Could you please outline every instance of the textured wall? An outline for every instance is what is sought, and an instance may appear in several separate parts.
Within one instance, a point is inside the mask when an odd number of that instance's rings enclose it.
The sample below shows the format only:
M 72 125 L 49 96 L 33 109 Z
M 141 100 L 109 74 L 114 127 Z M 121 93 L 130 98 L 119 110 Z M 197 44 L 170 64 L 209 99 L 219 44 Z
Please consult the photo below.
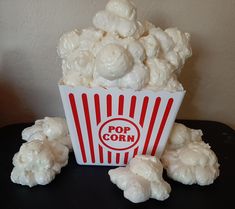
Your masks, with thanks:
M 92 18 L 96 11 L 104 7 L 106 0 L 0 0 L 0 121 L 0 125 L 18 122 L 25 122 L 46 116 L 63 116 L 64 114 L 57 85 L 57 82 L 61 75 L 60 60 L 56 53 L 56 46 L 62 33 L 73 29 L 77 27 L 84 28 L 91 25 Z M 181 78 L 187 93 L 180 111 L 178 118 L 216 120 L 227 124 L 235 128 L 235 89 L 235 16 L 235 0 L 206 0 L 202 1 L 188 0 L 136 0 L 140 19 L 144 18 L 163 28 L 175 26 L 192 34 L 193 57 L 188 61 L 183 70 Z

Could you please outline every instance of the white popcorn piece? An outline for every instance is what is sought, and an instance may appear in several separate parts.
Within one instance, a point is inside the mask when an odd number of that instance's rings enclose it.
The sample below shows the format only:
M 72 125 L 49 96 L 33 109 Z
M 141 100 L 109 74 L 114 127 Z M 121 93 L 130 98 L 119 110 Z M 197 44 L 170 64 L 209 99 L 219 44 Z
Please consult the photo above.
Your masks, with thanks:
M 70 86 L 80 86 L 78 85 L 88 86 L 93 78 L 94 58 L 92 54 L 89 51 L 76 49 L 65 59 L 62 62 L 62 66 L 64 78 L 63 79 L 64 83 L 65 83 Z
M 151 198 L 159 200 L 164 200 L 168 198 L 171 190 L 170 186 L 162 177 L 163 168 L 161 163 L 159 159 L 155 156 L 142 155 L 138 155 L 130 161 L 126 167 L 120 167 L 115 169 L 111 169 L 108 173 L 111 181 L 124 191 L 124 197 L 134 203 L 138 203 L 143 202 Z
M 147 57 L 150 58 L 156 57 L 159 53 L 160 49 L 160 45 L 158 41 L 153 35 L 150 34 L 146 36 L 140 38 L 140 41 L 143 45 L 145 49 Z
M 142 64 L 137 64 L 133 67 L 132 71 L 127 74 L 121 78 L 119 80 L 119 87 L 124 88 L 130 88 L 136 90 L 140 90 L 144 88 L 149 81 L 150 77 L 149 69 L 144 65 Z
M 201 130 L 199 129 L 200 130 L 191 129 L 182 124 L 178 123 L 175 123 L 172 129 L 168 140 L 167 147 L 168 150 L 175 150 L 184 146 L 189 143 L 197 141 L 198 142 L 202 141 L 202 138 L 203 134 Z
M 184 33 L 179 30 L 176 28 L 169 28 L 164 31 L 173 39 L 173 40 L 175 44 L 174 49 L 174 50 L 180 57 L 182 62 L 182 66 L 184 64 L 186 59 L 190 57 L 192 55 L 192 51 L 190 45 L 190 34 L 188 33 Z
M 89 28 L 83 29 L 80 36 L 80 44 L 79 48 L 80 50 L 84 50 L 88 51 L 92 49 L 96 43 L 100 41 L 103 37 L 105 32 L 101 30 L 91 27 Z
M 63 34 L 59 41 L 59 44 L 57 48 L 58 55 L 62 58 L 66 59 L 74 50 L 78 49 L 83 50 L 87 50 L 89 51 L 94 45 L 97 42 L 103 37 L 104 32 L 93 28 L 86 28 L 88 29 L 84 29 L 81 31 L 77 29 L 74 30 L 70 32 Z
M 41 140 L 47 139 L 50 141 L 54 141 L 58 143 L 62 144 L 69 148 L 70 151 L 72 151 L 72 143 L 70 138 L 68 129 L 66 121 L 64 118 L 56 117 L 45 117 L 44 119 L 36 120 L 34 125 L 30 127 L 25 128 L 22 132 L 22 139 L 26 141 Z
M 136 12 L 136 8 L 132 1 L 124 0 L 110 0 L 107 4 L 105 9 L 110 12 L 118 16 L 125 18 L 129 20 L 136 20 L 137 16 Z
M 163 53 L 165 53 L 165 54 L 172 50 L 174 47 L 174 42 L 170 36 L 164 31 L 160 28 L 158 27 L 154 27 L 149 30 L 149 34 L 153 35 L 159 42 Z
M 97 73 L 95 69 L 94 75 L 94 79 L 90 84 L 91 87 L 100 87 L 107 88 L 114 87 L 118 86 L 118 80 L 109 80 L 104 78 Z
M 167 84 L 173 73 L 173 71 L 170 65 L 167 61 L 163 60 L 160 60 L 156 58 L 152 59 L 148 59 L 147 62 L 147 66 L 149 67 L 150 71 L 150 79 L 149 84 L 150 86 L 154 86 L 157 88 L 162 88 L 167 85 Z
M 61 58 L 63 58 L 67 56 L 68 54 L 79 46 L 80 38 L 79 39 L 80 33 L 81 32 L 77 29 L 76 29 L 72 31 L 64 34 L 62 36 L 60 39 L 59 44 L 57 50 L 58 53 Z
M 11 173 L 11 178 L 12 182 L 23 185 L 28 185 L 26 186 L 32 187 L 36 185 L 45 185 L 51 182 L 55 177 L 55 175 L 60 173 L 62 167 L 64 167 L 68 162 L 69 151 L 67 147 L 61 144 L 54 141 L 49 141 L 46 139 L 42 140 L 35 140 L 24 143 L 21 145 L 19 152 L 14 155 L 13 159 L 13 163 L 14 167 Z
M 138 38 L 144 33 L 144 28 L 141 23 L 137 20 L 137 13 L 136 8 L 132 2 L 128 0 L 110 0 L 106 6 L 105 10 L 100 11 L 94 16 L 93 21 L 94 26 L 98 28 L 107 32 L 120 34 L 119 35 L 122 37 L 128 37 L 132 36 Z
M 78 49 L 71 52 L 71 54 L 67 57 L 68 58 L 63 60 L 64 63 L 63 63 L 62 67 L 64 75 L 66 75 L 66 72 L 72 71 L 76 71 L 81 73 L 81 75 L 88 77 L 92 77 L 93 67 L 94 58 L 92 54 L 88 51 L 86 50 L 82 50 Z
M 134 59 L 135 63 L 139 63 L 143 64 L 143 62 L 146 58 L 146 54 L 145 50 L 143 46 L 140 42 L 133 39 L 127 39 L 125 40 L 126 42 L 127 48 L 130 53 Z
M 172 131 L 170 136 L 169 141 L 163 154 L 161 158 L 164 167 L 167 171 L 167 175 L 174 180 L 189 185 L 194 184 L 198 184 L 202 186 L 212 184 L 219 175 L 219 165 L 218 160 L 215 154 L 211 149 L 209 145 L 202 141 L 202 130 L 194 130 L 187 127 L 181 124 L 175 124 Z
M 76 71 L 71 71 L 65 75 L 63 79 L 63 82 L 68 86 L 76 87 L 77 86 L 87 86 L 87 88 L 90 84 L 90 79 L 83 76 L 81 76 L 81 73 Z
M 117 34 L 107 33 L 106 33 L 104 37 L 98 42 L 96 42 L 96 43 L 92 49 L 91 51 L 93 54 L 95 58 L 99 52 L 105 47 L 110 44 L 113 44 L 120 45 L 126 49 L 126 45 L 124 41 L 125 39 L 120 38 Z
M 122 46 L 115 44 L 108 44 L 102 49 L 100 51 L 97 55 L 96 59 L 95 64 L 96 69 L 99 74 L 106 79 L 111 80 L 115 80 L 122 77 L 123 76 L 132 69 L 133 62 L 132 58 L 127 50 L 125 50 Z

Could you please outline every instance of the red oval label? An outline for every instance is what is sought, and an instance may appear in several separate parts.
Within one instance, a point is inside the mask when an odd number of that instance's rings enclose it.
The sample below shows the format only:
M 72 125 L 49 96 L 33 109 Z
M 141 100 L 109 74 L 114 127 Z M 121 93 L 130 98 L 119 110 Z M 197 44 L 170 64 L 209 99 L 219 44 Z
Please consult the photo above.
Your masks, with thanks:
M 138 143 L 140 136 L 140 131 L 136 124 L 133 122 L 127 119 L 123 118 L 114 118 L 105 122 L 100 126 L 99 133 L 99 137 L 102 144 L 108 148 L 114 150 L 118 150 L 120 151 L 129 149 L 136 145 Z

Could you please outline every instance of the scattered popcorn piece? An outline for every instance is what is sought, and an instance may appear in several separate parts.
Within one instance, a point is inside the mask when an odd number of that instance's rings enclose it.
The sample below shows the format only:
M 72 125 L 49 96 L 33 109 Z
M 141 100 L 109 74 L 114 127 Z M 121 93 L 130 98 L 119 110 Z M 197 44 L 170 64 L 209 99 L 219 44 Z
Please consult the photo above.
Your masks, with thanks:
M 196 141 L 200 142 L 202 139 L 203 134 L 201 130 L 199 130 L 191 129 L 182 124 L 178 123 L 175 123 L 171 131 L 171 132 L 167 145 L 167 149 L 170 150 L 175 150 L 184 146 L 189 143 Z
M 50 141 L 55 141 L 64 145 L 71 151 L 72 151 L 72 143 L 70 138 L 68 129 L 66 121 L 64 118 L 56 117 L 45 117 L 44 119 L 36 120 L 34 125 L 30 127 L 26 128 L 22 131 L 22 139 L 26 141 L 39 140 L 44 140 L 45 138 L 49 140 Z
M 138 155 L 130 161 L 126 167 L 121 167 L 114 169 L 109 170 L 108 174 L 109 174 L 111 181 L 124 191 L 124 197 L 132 202 L 137 203 L 143 202 L 151 198 L 159 200 L 164 200 L 168 198 L 171 190 L 170 184 L 166 183 L 162 177 L 163 168 L 161 163 L 157 157 L 155 156 L 142 155 Z
M 184 184 L 188 184 L 189 185 L 194 184 L 198 184 L 202 186 L 212 184 L 219 175 L 219 165 L 218 160 L 215 154 L 211 149 L 209 145 L 202 141 L 202 130 L 195 130 L 188 128 L 182 124 L 176 123 L 173 128 L 167 145 L 161 159 L 164 167 L 167 171 L 167 175 L 171 178 Z
M 14 167 L 11 173 L 11 178 L 12 182 L 23 185 L 26 185 L 30 187 L 34 186 L 38 184 L 41 185 L 45 185 L 49 183 L 54 179 L 56 174 L 60 173 L 62 167 L 68 164 L 68 157 L 69 151 L 67 147 L 54 141 L 49 141 L 46 139 L 42 140 L 35 140 L 24 143 L 21 145 L 19 152 L 14 155 L 13 159 L 13 163 Z

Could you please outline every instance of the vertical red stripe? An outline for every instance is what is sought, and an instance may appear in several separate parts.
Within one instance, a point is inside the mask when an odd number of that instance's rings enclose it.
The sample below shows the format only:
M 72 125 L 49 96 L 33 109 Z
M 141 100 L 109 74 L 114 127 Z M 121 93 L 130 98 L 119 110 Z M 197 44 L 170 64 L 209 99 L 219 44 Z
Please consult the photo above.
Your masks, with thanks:
M 103 149 L 101 145 L 99 145 L 99 153 L 100 163 L 103 163 L 104 162 L 103 157 Z
M 128 162 L 129 152 L 125 152 L 124 157 L 124 164 L 127 164 Z
M 108 93 L 106 100 L 107 98 L 107 117 L 110 117 L 112 114 L 112 96 L 109 94 Z
M 161 122 L 157 136 L 152 150 L 151 155 L 155 155 L 157 148 L 159 142 L 163 131 L 170 111 L 174 100 L 172 99 L 174 98 L 170 98 L 168 101 L 163 117 Z
M 120 153 L 116 153 L 116 163 L 119 164 L 120 162 Z
M 92 131 L 90 119 L 89 109 L 88 105 L 87 96 L 86 94 L 82 94 L 82 99 L 84 111 L 86 123 L 88 136 L 90 151 L 92 163 L 96 162 L 95 161 L 94 147 L 93 142 Z
M 160 106 L 161 98 L 159 97 L 157 97 L 155 101 L 155 102 L 152 114 L 150 121 L 150 122 L 146 138 L 144 146 L 142 153 L 142 154 L 146 154 L 148 146 L 152 132 L 155 121 L 159 107 Z
M 94 97 L 95 108 L 96 118 L 97 125 L 100 123 L 101 119 L 100 106 L 100 102 L 99 95 L 97 94 L 95 94 Z
M 136 105 L 136 96 L 132 96 L 131 101 L 130 109 L 129 116 L 132 118 L 134 118 L 134 114 Z
M 143 127 L 144 122 L 146 114 L 148 104 L 149 100 L 149 97 L 144 97 L 144 98 L 141 110 L 141 114 L 139 122 L 140 126 Z
M 82 135 L 80 124 L 79 118 L 78 117 L 78 113 L 77 111 L 75 99 L 73 94 L 71 93 L 70 92 L 69 97 L 70 103 L 72 111 L 75 124 L 76 128 L 77 135 L 78 137 L 78 141 L 80 146 L 82 157 L 83 162 L 85 163 L 87 162 L 84 146 Z
M 95 110 L 96 116 L 96 121 L 97 125 L 99 124 L 101 120 L 100 105 L 100 99 L 98 94 L 95 94 L 94 97 Z M 98 148 L 99 150 L 99 155 L 100 163 L 103 163 L 104 162 L 103 157 L 103 149 L 101 145 L 100 144 Z
M 124 105 L 124 96 L 122 95 L 120 95 L 119 98 L 118 113 L 118 115 L 123 115 L 123 111 L 124 107 L 123 109 Z
M 107 102 L 106 100 L 107 104 L 107 117 L 110 117 L 112 114 L 112 97 L 109 93 L 106 98 Z M 108 152 L 108 163 L 111 164 L 112 160 L 112 154 L 109 150 Z
M 111 164 L 112 160 L 112 154 L 109 150 L 108 152 L 108 163 Z
M 137 155 L 138 151 L 138 148 L 140 147 L 137 147 L 134 149 L 133 158 Z

